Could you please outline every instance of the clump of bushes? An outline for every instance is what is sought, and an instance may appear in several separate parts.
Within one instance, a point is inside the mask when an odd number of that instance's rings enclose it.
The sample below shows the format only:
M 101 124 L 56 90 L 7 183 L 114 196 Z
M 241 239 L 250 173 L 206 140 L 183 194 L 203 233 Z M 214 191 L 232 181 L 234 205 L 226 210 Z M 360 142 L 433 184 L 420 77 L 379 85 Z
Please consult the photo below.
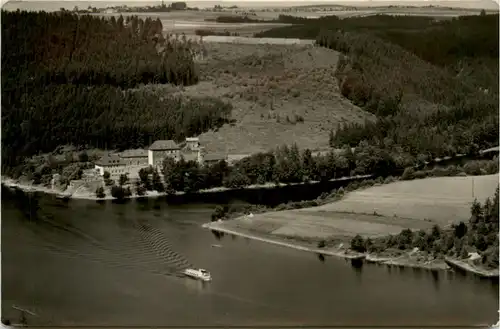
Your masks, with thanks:
M 125 188 L 121 186 L 115 186 L 117 185 L 113 186 L 112 185 L 111 192 L 112 197 L 120 201 L 125 199 L 126 198 L 131 196 L 133 194 L 132 193 L 129 187 Z
M 366 243 L 364 239 L 358 234 L 351 240 L 351 249 L 354 251 L 362 253 L 366 252 L 366 247 L 365 243 Z
M 228 206 L 223 206 L 217 205 L 219 206 L 216 206 L 211 216 L 211 220 L 213 221 L 216 221 L 225 217 L 228 212 Z
M 96 197 L 102 199 L 103 197 L 104 199 L 106 195 L 103 187 L 98 187 L 95 192 L 96 193 Z
M 467 162 L 463 167 L 459 166 L 451 165 L 445 168 L 437 166 L 431 169 L 420 170 L 416 171 L 412 166 L 405 169 L 400 179 L 405 180 L 420 179 L 428 177 L 447 177 L 452 176 L 475 175 L 486 175 L 495 174 L 499 172 L 498 160 L 496 158 L 492 160 L 475 160 Z
M 269 208 L 263 205 L 239 204 L 232 204 L 230 205 L 217 205 L 211 215 L 211 221 L 216 221 L 220 219 L 227 219 L 239 217 L 246 214 L 255 213 L 253 214 L 269 211 Z

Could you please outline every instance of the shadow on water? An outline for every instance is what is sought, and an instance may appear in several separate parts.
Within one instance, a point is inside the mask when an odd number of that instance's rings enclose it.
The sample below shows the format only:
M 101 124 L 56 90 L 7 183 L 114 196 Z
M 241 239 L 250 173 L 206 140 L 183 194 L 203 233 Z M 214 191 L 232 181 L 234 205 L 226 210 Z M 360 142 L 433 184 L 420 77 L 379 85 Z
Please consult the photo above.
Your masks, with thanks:
M 224 234 L 225 233 L 214 230 L 211 230 L 212 233 L 216 239 L 216 240 L 220 241 L 223 238 Z
M 363 260 L 361 259 L 351 259 L 350 261 L 352 269 L 354 270 L 355 275 L 358 280 L 361 280 L 362 276 L 363 266 Z
M 114 199 L 110 201 L 112 202 L 111 203 L 113 204 L 122 205 L 130 202 L 130 199 Z M 98 201 L 100 201 L 99 199 Z
M 436 290 L 439 290 L 440 286 L 440 274 L 438 270 L 430 270 L 431 274 L 433 283 Z
M 364 263 L 362 259 L 352 259 L 350 260 L 351 266 L 355 271 L 357 273 L 361 273 L 363 268 L 363 263 Z
M 188 193 L 180 195 L 168 195 L 155 198 L 156 200 L 174 205 L 181 204 L 203 203 L 207 204 L 228 204 L 235 201 L 271 206 L 276 206 L 283 203 L 314 199 L 326 192 L 330 192 L 341 187 L 346 187 L 350 182 L 363 180 L 367 178 L 351 178 L 347 179 L 309 184 L 288 185 L 286 186 L 267 188 L 237 189 L 232 190 L 218 191 L 207 193 Z M 149 198 L 138 198 L 139 203 L 148 201 L 141 201 Z M 153 207 L 159 206 L 159 203 Z
M 416 267 L 415 267 L 413 268 L 412 269 L 413 273 L 415 277 L 420 278 L 422 278 L 424 270 L 420 268 Z
M 41 206 L 40 205 L 40 201 L 42 194 L 35 192 L 26 192 L 20 189 L 16 188 L 11 189 L 1 184 L 1 195 L 2 201 L 12 201 L 12 204 L 23 214 L 23 218 L 30 221 L 37 221 L 39 218 Z

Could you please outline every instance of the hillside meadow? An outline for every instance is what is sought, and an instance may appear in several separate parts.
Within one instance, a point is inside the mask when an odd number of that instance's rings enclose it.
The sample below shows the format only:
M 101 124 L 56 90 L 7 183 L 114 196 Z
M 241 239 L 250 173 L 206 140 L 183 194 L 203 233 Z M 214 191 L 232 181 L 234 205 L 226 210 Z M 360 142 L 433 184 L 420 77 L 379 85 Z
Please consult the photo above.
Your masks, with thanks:
M 328 137 L 331 126 L 340 123 L 362 123 L 375 117 L 354 105 L 340 94 L 338 84 L 334 76 L 339 56 L 338 52 L 327 49 L 304 45 L 248 44 L 216 42 L 203 42 L 208 55 L 199 62 L 200 68 L 201 82 L 195 85 L 178 89 L 180 94 L 186 96 L 204 95 L 217 97 L 233 105 L 231 116 L 235 122 L 200 135 L 201 142 L 206 145 L 208 150 L 240 154 L 248 154 L 267 151 L 280 145 L 295 143 L 301 148 L 318 149 L 328 148 Z

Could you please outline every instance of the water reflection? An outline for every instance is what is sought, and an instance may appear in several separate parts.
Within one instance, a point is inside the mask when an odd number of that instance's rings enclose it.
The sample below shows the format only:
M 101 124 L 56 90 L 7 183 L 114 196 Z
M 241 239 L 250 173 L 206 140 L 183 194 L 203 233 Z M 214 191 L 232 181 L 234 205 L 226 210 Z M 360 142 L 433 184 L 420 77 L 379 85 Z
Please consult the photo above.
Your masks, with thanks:
M 323 263 L 325 260 L 325 258 L 323 254 L 319 253 L 318 254 L 318 259 L 321 260 L 319 261 Z
M 357 280 L 360 282 L 362 278 L 363 264 L 364 263 L 362 259 L 351 259 L 350 264 L 351 262 L 351 268 L 353 269 Z
M 199 292 L 204 292 L 209 291 L 210 283 L 205 281 L 190 279 L 192 278 L 183 278 L 183 282 L 186 287 L 190 290 L 196 291 Z
M 214 230 L 211 230 L 211 232 L 218 241 L 222 239 L 221 238 L 225 235 L 223 234 L 225 233 Z
M 113 204 L 119 205 L 128 203 L 131 200 L 129 199 L 112 199 L 111 202 Z
M 23 190 L 16 188 L 11 189 L 7 187 L 2 184 L 2 201 L 7 200 L 12 200 L 15 206 L 23 215 L 24 219 L 34 221 L 38 219 L 40 207 L 40 200 L 41 194 L 34 192 L 24 192 Z
M 423 269 L 416 267 L 414 267 L 412 268 L 414 276 L 418 278 L 421 278 L 423 273 Z
M 436 270 L 430 270 L 433 281 L 434 286 L 436 290 L 439 290 L 440 286 L 440 275 L 438 271 Z

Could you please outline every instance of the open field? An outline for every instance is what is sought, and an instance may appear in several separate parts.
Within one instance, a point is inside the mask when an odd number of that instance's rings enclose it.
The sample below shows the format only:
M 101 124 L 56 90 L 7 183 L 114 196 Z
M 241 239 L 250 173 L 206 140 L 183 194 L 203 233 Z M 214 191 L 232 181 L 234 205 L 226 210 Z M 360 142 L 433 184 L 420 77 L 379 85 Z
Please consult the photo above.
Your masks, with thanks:
M 492 197 L 498 184 L 498 174 L 496 175 L 457 177 L 442 177 L 408 181 L 402 181 L 352 192 L 346 195 L 341 201 L 321 206 L 314 209 L 315 212 L 351 212 L 369 214 L 377 213 L 382 216 L 409 218 L 421 220 L 429 220 L 443 226 L 459 221 L 467 221 L 470 216 L 470 206 L 474 198 L 483 203 L 487 197 Z M 307 212 L 308 210 L 297 210 Z
M 206 21 L 206 19 L 214 19 L 219 16 L 226 15 L 238 15 L 230 13 L 201 11 L 174 11 L 176 12 L 154 13 L 123 13 L 119 14 L 115 13 L 110 14 L 100 13 L 95 15 L 106 17 L 114 16 L 118 17 L 121 15 L 125 17 L 129 16 L 150 17 L 154 19 L 159 18 L 162 23 L 164 32 L 169 33 L 177 33 L 194 34 L 196 29 L 212 30 L 218 32 L 228 31 L 232 33 L 237 33 L 242 36 L 252 36 L 256 33 L 277 27 L 290 25 L 272 22 L 266 23 L 221 23 Z M 257 18 L 261 20 L 272 20 L 278 17 L 278 15 L 266 15 Z
M 311 18 L 316 18 L 333 15 L 343 18 L 352 17 L 359 17 L 379 14 L 396 15 L 414 15 L 435 17 L 437 19 L 448 19 L 462 15 L 478 15 L 481 10 L 473 9 L 429 8 L 365 7 L 353 8 L 353 10 L 346 10 L 341 7 L 332 9 L 327 7 L 309 8 L 308 10 L 297 8 L 291 10 L 283 8 L 269 10 L 244 8 L 231 10 L 215 11 L 179 11 L 160 13 L 120 13 L 124 16 L 138 15 L 142 17 L 160 18 L 165 32 L 193 34 L 196 29 L 202 29 L 213 30 L 219 32 L 228 31 L 232 33 L 235 32 L 242 36 L 251 36 L 256 33 L 264 31 L 275 27 L 288 25 L 289 24 L 274 23 L 271 21 L 278 19 L 279 15 L 287 15 Z M 269 20 L 271 23 L 225 23 L 207 22 L 206 19 L 213 19 L 219 16 L 227 15 L 238 16 L 244 16 L 249 10 L 253 10 L 255 15 L 249 17 L 260 20 Z M 98 15 L 105 17 L 121 15 L 116 13 L 99 13 Z
M 221 152 L 245 154 L 268 150 L 279 145 L 295 142 L 302 148 L 323 149 L 328 147 L 328 134 L 330 129 L 338 123 L 349 122 L 361 122 L 374 116 L 353 105 L 339 93 L 339 88 L 334 75 L 339 53 L 328 49 L 304 45 L 292 46 L 261 44 L 259 45 L 204 42 L 208 55 L 200 62 L 201 82 L 196 85 L 177 89 L 180 94 L 191 96 L 215 96 L 234 105 L 232 116 L 236 123 L 225 125 L 217 131 L 211 131 L 201 135 L 200 140 L 210 152 Z
M 316 18 L 333 15 L 343 18 L 352 17 L 357 17 L 381 14 L 392 15 L 403 15 L 428 16 L 438 18 L 450 18 L 465 15 L 480 15 L 480 9 L 444 8 L 428 8 L 423 7 L 419 8 L 399 8 L 395 7 L 391 8 L 387 7 L 382 7 L 378 8 L 374 7 L 360 7 L 353 10 L 344 10 L 340 8 L 333 10 L 318 7 L 318 9 L 306 11 L 299 8 L 295 9 L 297 11 L 279 11 L 281 10 L 267 12 L 263 11 L 257 11 L 256 14 L 257 14 L 256 18 L 263 19 L 276 19 L 281 14 L 311 18 Z
M 430 178 L 419 180 L 397 182 L 385 185 L 372 187 L 364 190 L 352 192 L 346 195 L 343 200 L 317 207 L 257 214 L 251 218 L 247 216 L 217 224 L 222 228 L 245 233 L 265 234 L 269 236 L 297 238 L 316 240 L 323 239 L 331 239 L 343 241 L 348 241 L 357 234 L 366 237 L 376 237 L 400 233 L 402 229 L 409 228 L 413 230 L 428 229 L 436 224 L 445 226 L 457 221 L 467 221 L 470 215 L 471 193 L 472 179 L 475 186 L 475 196 L 482 202 L 493 195 L 498 184 L 498 175 L 454 177 Z

